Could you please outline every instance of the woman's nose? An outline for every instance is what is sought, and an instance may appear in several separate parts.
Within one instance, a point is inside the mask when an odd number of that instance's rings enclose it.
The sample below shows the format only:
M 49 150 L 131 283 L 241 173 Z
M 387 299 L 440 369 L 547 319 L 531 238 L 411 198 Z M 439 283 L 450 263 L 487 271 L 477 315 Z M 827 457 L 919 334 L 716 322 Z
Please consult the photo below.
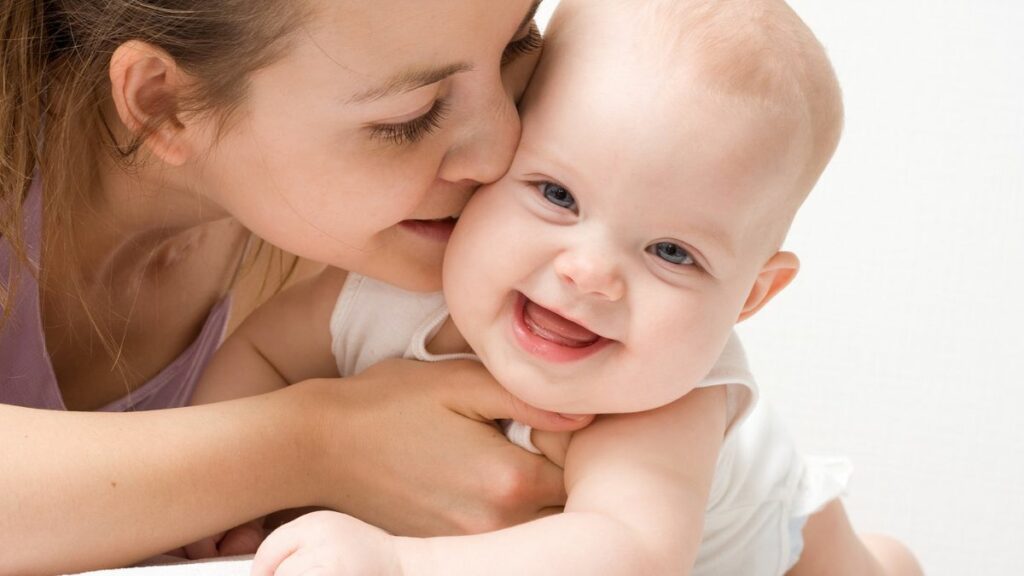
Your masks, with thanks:
M 520 120 L 512 95 L 502 87 L 498 85 L 477 108 L 461 128 L 462 134 L 444 156 L 438 175 L 441 179 L 451 182 L 469 181 L 484 184 L 496 181 L 504 175 L 512 161 L 520 134 Z
M 618 301 L 625 295 L 625 281 L 611 258 L 592 251 L 576 250 L 567 250 L 557 256 L 554 262 L 554 269 L 559 279 L 570 287 L 582 293 L 600 297 L 609 301 Z

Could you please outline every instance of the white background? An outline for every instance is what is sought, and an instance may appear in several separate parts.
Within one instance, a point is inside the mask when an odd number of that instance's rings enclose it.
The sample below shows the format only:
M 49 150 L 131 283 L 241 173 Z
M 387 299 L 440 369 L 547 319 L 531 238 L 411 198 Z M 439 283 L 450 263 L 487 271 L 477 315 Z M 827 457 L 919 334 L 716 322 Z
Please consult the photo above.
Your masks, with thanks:
M 791 4 L 826 45 L 844 88 L 847 113 L 846 132 L 836 157 L 798 217 L 786 246 L 801 255 L 803 270 L 793 285 L 765 310 L 740 328 L 755 374 L 806 452 L 847 454 L 857 467 L 846 505 L 858 529 L 896 534 L 916 551 L 928 575 L 1024 575 L 1024 360 L 1024 3 L 1019 0 L 791 0 Z M 545 0 L 541 20 L 545 21 L 558 2 Z

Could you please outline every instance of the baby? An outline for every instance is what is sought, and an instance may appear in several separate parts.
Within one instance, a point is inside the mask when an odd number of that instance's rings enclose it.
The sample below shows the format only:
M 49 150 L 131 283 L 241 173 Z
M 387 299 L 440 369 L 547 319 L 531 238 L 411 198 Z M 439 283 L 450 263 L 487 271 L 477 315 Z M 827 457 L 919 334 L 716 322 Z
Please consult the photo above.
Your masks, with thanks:
M 512 528 L 471 536 L 420 539 L 393 536 L 342 513 L 317 512 L 286 525 L 270 536 L 257 553 L 253 573 L 297 573 L 314 566 L 328 573 L 393 574 L 915 574 L 920 572 L 909 553 L 892 540 L 861 541 L 851 529 L 839 502 L 846 471 L 803 460 L 773 415 L 757 404 L 757 390 L 731 328 L 759 310 L 790 282 L 798 270 L 797 256 L 779 249 L 797 210 L 832 156 L 841 132 L 842 104 L 836 79 L 821 46 L 797 16 L 780 0 L 563 0 L 550 25 L 544 54 L 522 104 L 523 136 L 512 167 L 500 181 L 479 191 L 462 214 L 446 253 L 443 294 L 412 294 L 362 276 L 330 270 L 315 282 L 278 298 L 228 340 L 196 396 L 201 401 L 224 396 L 217 388 L 241 372 L 265 378 L 251 393 L 283 385 L 295 375 L 350 375 L 392 356 L 424 359 L 478 358 L 511 393 L 530 405 L 566 414 L 599 414 L 593 424 L 569 437 L 509 426 L 510 438 L 564 466 L 568 500 L 563 511 Z

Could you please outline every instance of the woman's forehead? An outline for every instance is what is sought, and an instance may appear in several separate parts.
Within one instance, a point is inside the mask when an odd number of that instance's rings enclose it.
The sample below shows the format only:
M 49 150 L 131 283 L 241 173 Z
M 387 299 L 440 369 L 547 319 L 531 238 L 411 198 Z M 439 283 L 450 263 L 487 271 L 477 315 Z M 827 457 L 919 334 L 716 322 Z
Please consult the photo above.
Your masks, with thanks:
M 329 61 L 358 75 L 375 78 L 403 72 L 414 66 L 446 66 L 461 60 L 474 64 L 491 58 L 493 49 L 502 47 L 511 40 L 527 17 L 532 17 L 539 3 L 535 0 L 412 0 L 349 0 L 345 1 L 316 1 L 316 15 L 299 34 L 318 47 Z

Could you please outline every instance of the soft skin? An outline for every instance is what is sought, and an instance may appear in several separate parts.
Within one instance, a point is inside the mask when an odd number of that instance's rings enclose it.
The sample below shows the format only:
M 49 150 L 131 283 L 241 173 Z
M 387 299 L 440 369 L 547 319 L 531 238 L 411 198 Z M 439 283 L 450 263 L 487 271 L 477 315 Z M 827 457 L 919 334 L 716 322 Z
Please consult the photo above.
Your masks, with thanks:
M 182 214 L 167 213 L 167 199 L 152 199 L 167 219 L 202 216 L 208 221 L 233 216 L 250 231 L 295 255 L 417 289 L 437 289 L 445 242 L 412 231 L 401 222 L 457 216 L 476 187 L 504 174 L 520 131 L 515 104 L 532 66 L 531 58 L 514 58 L 508 65 L 498 66 L 510 43 L 529 36 L 528 23 L 518 28 L 531 7 L 530 1 L 503 2 L 500 6 L 469 0 L 442 2 L 389 0 L 385 3 L 315 2 L 310 23 L 295 33 L 286 56 L 250 77 L 247 96 L 221 132 L 218 117 L 188 116 L 179 124 L 167 124 L 149 139 L 154 153 L 166 162 L 151 174 L 164 195 L 180 199 Z M 164 53 L 148 45 L 127 42 L 112 57 L 113 107 L 130 128 L 142 125 L 161 96 L 188 87 L 189 77 Z M 126 185 L 137 186 L 137 178 L 115 173 L 105 200 L 114 206 L 125 205 Z M 406 131 L 382 127 L 432 118 L 415 137 Z
M 292 33 L 282 56 L 250 77 L 244 96 L 223 126 L 214 110 L 201 113 L 174 106 L 197 82 L 168 52 L 152 44 L 131 40 L 116 47 L 103 78 L 97 78 L 105 122 L 119 144 L 143 136 L 138 159 L 129 171 L 109 157 L 106 134 L 97 135 L 96 177 L 79 182 L 93 185 L 71 199 L 74 225 L 45 229 L 46 259 L 40 297 L 47 345 L 65 403 L 71 410 L 90 411 L 126 394 L 160 371 L 191 344 L 214 304 L 232 287 L 231 331 L 274 291 L 264 289 L 265 273 L 276 272 L 265 257 L 235 283 L 230 283 L 249 235 L 261 236 L 300 256 L 421 289 L 438 287 L 445 226 L 401 224 L 455 215 L 478 184 L 493 181 L 507 169 L 520 130 L 514 104 L 532 68 L 532 58 L 513 49 L 530 34 L 531 1 L 383 0 L 372 2 L 311 2 L 309 24 Z M 377 521 L 398 533 L 445 534 L 491 529 L 527 519 L 565 500 L 559 469 L 544 460 L 496 445 L 490 418 L 515 417 L 557 430 L 584 424 L 520 406 L 477 365 L 426 366 L 394 362 L 347 381 L 308 381 L 266 396 L 212 406 L 119 415 L 50 412 L 0 405 L 0 434 L 19 441 L 2 443 L 0 493 L 18 504 L 0 518 L 0 574 L 63 573 L 128 564 L 282 508 L 316 504 L 344 510 L 365 499 L 380 503 Z M 383 420 L 405 428 L 404 437 L 427 439 L 424 430 L 443 430 L 461 440 L 455 452 L 406 451 L 373 432 Z M 92 336 L 97 331 L 118 337 L 117 373 Z M 407 127 L 443 97 L 446 111 L 419 132 Z M 396 461 L 421 467 L 423 475 L 413 478 L 393 469 Z M 497 489 L 482 481 L 497 469 L 509 480 Z M 313 277 L 322 267 L 302 263 L 296 280 Z
M 467 207 L 451 241 L 445 263 L 445 287 L 452 318 L 484 363 L 508 390 L 537 407 L 568 413 L 617 413 L 656 409 L 684 395 L 711 368 L 737 319 L 746 318 L 792 278 L 799 264 L 790 252 L 771 253 L 750 230 L 787 217 L 782 209 L 765 210 L 763 198 L 781 195 L 793 184 L 805 158 L 791 152 L 790 128 L 764 118 L 740 114 L 711 98 L 699 81 L 678 82 L 654 91 L 648 81 L 656 70 L 638 70 L 635 52 L 605 50 L 582 35 L 618 46 L 630 40 L 610 16 L 604 27 L 576 25 L 558 33 L 548 46 L 560 56 L 544 59 L 523 105 L 524 132 L 510 171 L 496 184 L 483 188 Z M 611 343 L 579 362 L 552 364 L 523 349 L 512 333 L 518 294 L 583 326 Z M 622 386 L 629 381 L 645 382 L 641 387 Z M 577 105 L 581 94 L 586 94 L 586 106 Z
M 537 438 L 551 459 L 564 465 L 568 500 L 562 514 L 479 536 L 420 540 L 391 537 L 348 516 L 328 513 L 301 518 L 272 534 L 257 553 L 253 574 L 298 574 L 317 565 L 332 573 L 430 574 L 527 573 L 686 574 L 696 558 L 706 501 L 719 449 L 728 424 L 725 387 L 693 390 L 718 357 L 734 324 L 756 312 L 790 281 L 798 268 L 795 256 L 765 247 L 760 238 L 744 233 L 752 223 L 788 218 L 783 210 L 764 211 L 764 195 L 779 194 L 796 180 L 806 158 L 791 152 L 775 123 L 707 97 L 704 84 L 676 81 L 652 98 L 649 88 L 655 68 L 636 67 L 637 52 L 620 48 L 632 44 L 639 31 L 620 24 L 628 5 L 567 2 L 561 4 L 543 58 L 523 102 L 523 135 L 513 165 L 502 180 L 477 192 L 463 213 L 446 254 L 444 284 L 452 320 L 469 345 L 504 386 L 527 403 L 559 412 L 605 414 L 565 443 Z M 553 361 L 532 354 L 514 335 L 520 294 L 612 341 L 579 361 Z
M 721 352 L 732 326 L 756 313 L 794 278 L 799 260 L 778 248 L 793 215 L 832 149 L 819 150 L 811 143 L 824 141 L 800 99 L 779 108 L 721 93 L 717 75 L 700 66 L 702 53 L 670 52 L 675 58 L 659 58 L 662 21 L 633 18 L 645 8 L 620 0 L 564 0 L 552 23 L 544 55 L 523 103 L 523 137 L 508 175 L 474 195 L 457 225 L 445 259 L 444 290 L 452 318 L 430 344 L 433 354 L 462 350 L 453 325 L 501 383 L 520 399 L 547 410 L 603 414 L 568 440 L 535 433 L 535 441 L 549 458 L 564 465 L 568 500 L 562 513 L 491 533 L 464 537 L 420 539 L 395 537 L 345 514 L 325 512 L 302 517 L 272 534 L 256 554 L 254 575 L 289 575 L 317 571 L 334 574 L 688 574 L 696 557 L 711 478 L 729 421 L 724 386 L 694 389 Z M 920 574 L 914 563 L 882 563 L 855 535 L 836 501 L 808 521 L 805 553 L 793 574 Z M 829 68 L 811 82 L 816 94 L 828 94 L 836 82 Z M 780 19 L 756 24 L 804 27 L 784 10 Z M 753 3 L 752 13 L 785 5 L 767 0 Z M 815 60 L 822 49 L 814 41 L 808 59 Z M 697 1 L 698 10 L 719 5 Z

